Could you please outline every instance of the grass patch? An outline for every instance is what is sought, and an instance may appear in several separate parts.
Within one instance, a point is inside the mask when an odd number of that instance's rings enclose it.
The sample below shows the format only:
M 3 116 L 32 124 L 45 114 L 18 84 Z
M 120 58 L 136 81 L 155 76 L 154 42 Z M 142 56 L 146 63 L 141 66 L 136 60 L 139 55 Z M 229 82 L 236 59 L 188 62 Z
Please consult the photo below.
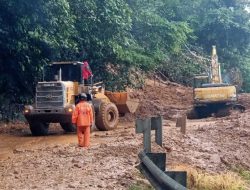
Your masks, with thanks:
M 132 184 L 129 188 L 129 190 L 153 190 L 153 187 L 146 183 L 142 181 L 137 181 L 136 184 Z
M 250 171 L 243 170 L 238 173 L 241 175 L 249 184 L 250 182 Z
M 233 171 L 237 172 L 249 185 L 250 183 L 250 171 L 248 170 L 246 170 L 242 168 L 237 168 L 239 169 L 233 169 Z
M 188 189 L 197 190 L 245 190 L 249 189 L 245 181 L 241 176 L 234 172 L 230 172 L 219 174 L 211 174 L 191 168 L 184 167 L 177 167 L 178 171 L 187 171 L 188 175 Z M 174 170 L 177 170 L 175 166 Z M 248 172 L 247 177 L 249 177 L 248 174 L 249 174 Z
M 231 172 L 226 173 L 222 174 L 217 174 L 213 175 L 205 173 L 199 172 L 196 170 L 192 170 L 188 175 L 188 184 L 190 189 L 197 190 L 246 190 L 247 188 L 245 183 L 244 180 L 242 180 L 240 176 L 235 173 Z
M 132 174 L 134 179 L 135 179 L 134 183 L 129 186 L 128 190 L 154 190 L 154 189 L 150 184 L 149 182 L 142 173 L 138 170 L 134 171 Z
M 244 169 L 233 170 L 232 172 L 228 172 L 219 174 L 212 174 L 199 170 L 197 170 L 188 166 L 183 166 L 178 165 L 180 166 L 173 167 L 169 170 L 174 171 L 187 171 L 188 177 L 188 189 L 193 190 L 248 190 L 250 187 L 249 188 L 250 180 L 250 171 L 242 170 Z M 153 190 L 153 187 L 146 182 L 148 181 L 143 180 L 144 176 L 140 173 L 136 173 L 136 174 L 139 179 L 140 180 L 137 180 L 135 184 L 132 184 L 129 188 L 129 190 Z

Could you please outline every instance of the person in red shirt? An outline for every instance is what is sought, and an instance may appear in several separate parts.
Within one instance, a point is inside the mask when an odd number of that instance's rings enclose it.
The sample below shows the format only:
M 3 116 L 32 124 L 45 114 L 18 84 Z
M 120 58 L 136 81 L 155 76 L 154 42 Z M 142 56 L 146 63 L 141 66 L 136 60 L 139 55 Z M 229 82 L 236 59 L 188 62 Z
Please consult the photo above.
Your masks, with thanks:
M 85 85 L 88 85 L 88 81 L 89 77 L 92 77 L 93 76 L 92 72 L 90 68 L 87 60 L 86 59 L 83 63 L 82 70 L 82 74 L 83 80 Z
M 87 101 L 87 95 L 84 93 L 83 93 L 79 95 L 80 102 L 77 104 L 72 115 L 72 123 L 77 126 L 77 129 L 78 143 L 80 147 L 89 147 L 90 143 L 90 130 L 91 126 L 93 123 L 93 110 L 91 104 L 90 105 Z

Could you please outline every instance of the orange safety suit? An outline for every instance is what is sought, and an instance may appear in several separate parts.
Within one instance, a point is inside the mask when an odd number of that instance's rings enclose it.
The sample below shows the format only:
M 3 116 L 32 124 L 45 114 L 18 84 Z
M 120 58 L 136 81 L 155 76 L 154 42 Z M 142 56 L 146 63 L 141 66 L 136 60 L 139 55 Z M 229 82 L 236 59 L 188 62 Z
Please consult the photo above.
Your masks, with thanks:
M 74 125 L 75 123 L 77 127 L 78 145 L 82 147 L 89 147 L 90 143 L 90 126 L 92 125 L 93 121 L 93 112 L 92 107 L 88 102 L 84 101 L 80 101 L 76 106 L 76 107 L 72 115 L 72 122 Z

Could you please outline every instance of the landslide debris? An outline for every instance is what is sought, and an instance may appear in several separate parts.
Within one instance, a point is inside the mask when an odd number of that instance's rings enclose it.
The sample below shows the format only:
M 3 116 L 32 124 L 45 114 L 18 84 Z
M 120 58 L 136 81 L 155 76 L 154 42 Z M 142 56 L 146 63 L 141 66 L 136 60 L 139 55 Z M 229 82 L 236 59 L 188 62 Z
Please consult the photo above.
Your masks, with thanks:
M 180 163 L 204 170 L 210 172 L 217 173 L 233 169 L 234 168 L 243 168 L 250 171 L 250 131 L 250 126 L 249 122 L 250 116 L 250 110 L 245 111 L 247 112 L 241 114 L 237 113 L 232 113 L 230 116 L 218 119 L 219 118 L 209 118 L 205 119 L 188 121 L 187 131 L 186 135 L 181 134 L 178 128 L 174 127 L 166 127 L 166 134 L 165 149 L 170 150 L 169 159 L 169 163 L 173 164 L 176 163 Z
M 165 119 L 176 119 L 179 115 L 184 113 L 192 104 L 192 88 L 183 86 L 175 83 L 169 82 L 163 84 L 152 80 L 147 80 L 143 90 L 137 92 L 137 98 L 139 98 L 140 102 L 139 106 L 135 114 L 135 118 L 140 118 L 153 116 L 160 115 Z

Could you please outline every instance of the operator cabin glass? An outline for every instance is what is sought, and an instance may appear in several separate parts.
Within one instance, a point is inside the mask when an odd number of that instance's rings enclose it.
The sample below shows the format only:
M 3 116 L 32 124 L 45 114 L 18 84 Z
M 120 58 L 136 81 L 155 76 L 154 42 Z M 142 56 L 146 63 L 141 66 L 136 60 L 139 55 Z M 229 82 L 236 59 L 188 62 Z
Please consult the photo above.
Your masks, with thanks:
M 52 64 L 54 65 L 49 65 L 45 66 L 44 71 L 44 81 L 57 81 L 59 80 L 60 68 L 61 70 L 61 79 L 62 81 L 66 81 L 81 82 L 81 65 L 77 64 L 76 65 L 72 64 Z
M 204 87 L 205 84 L 208 84 L 209 80 L 208 82 L 208 76 L 198 76 L 200 77 L 195 77 L 194 80 L 194 87 L 196 88 L 200 88 Z

